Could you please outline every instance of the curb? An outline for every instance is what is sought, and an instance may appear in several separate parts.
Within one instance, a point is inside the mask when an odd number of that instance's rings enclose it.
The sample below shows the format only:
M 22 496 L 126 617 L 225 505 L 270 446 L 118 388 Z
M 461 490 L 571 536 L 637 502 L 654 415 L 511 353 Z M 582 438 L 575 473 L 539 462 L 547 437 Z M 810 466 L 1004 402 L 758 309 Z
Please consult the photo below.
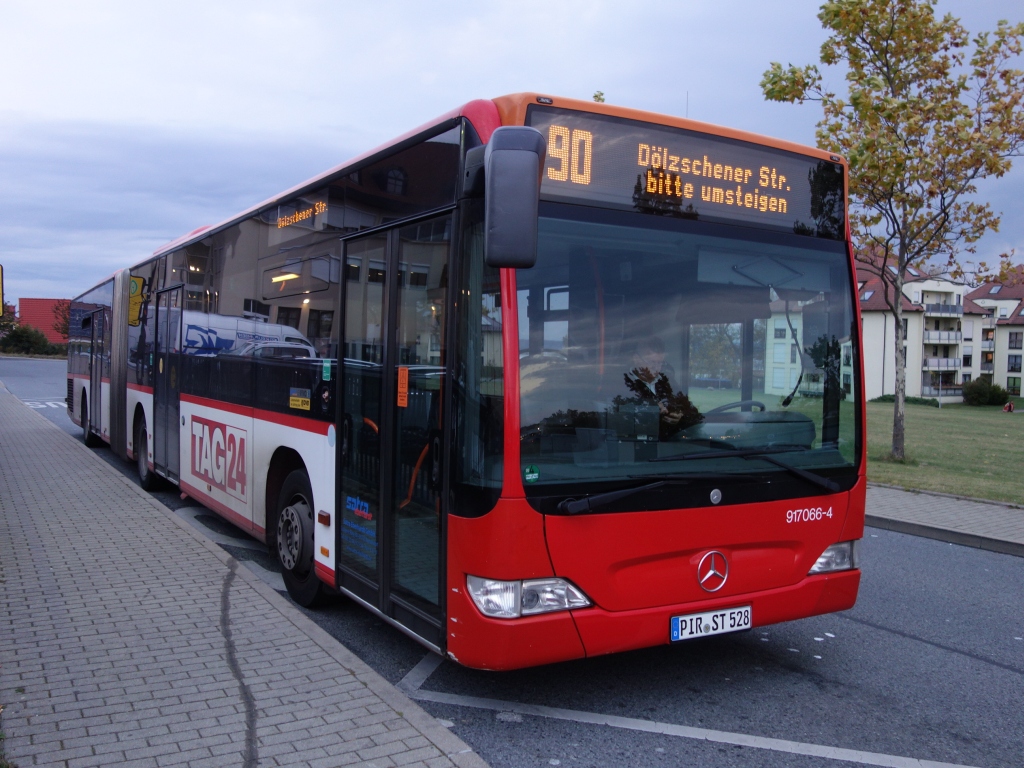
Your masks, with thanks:
M 865 514 L 865 525 L 872 527 L 941 541 L 945 542 L 1024 558 L 1024 545 L 963 532 L 929 526 L 922 524 Z
M 489 768 L 488 764 L 463 741 L 396 687 L 387 681 L 338 641 L 303 614 L 288 600 L 279 594 L 246 567 L 235 567 L 235 574 L 265 600 L 281 615 L 386 704 L 394 710 L 459 768 Z M 237 560 L 219 546 L 208 540 L 182 519 L 100 458 L 90 449 L 41 415 L 36 414 L 46 426 L 55 430 L 92 458 L 99 469 L 130 488 L 154 510 L 168 517 L 194 541 L 212 554 L 227 568 L 232 562 L 240 566 Z M 0 380 L 0 392 L 10 393 Z
M 928 490 L 912 488 L 870 481 L 866 484 L 869 488 L 874 487 L 902 491 L 910 493 L 947 498 L 1014 509 L 1024 509 L 1024 505 L 979 498 Z

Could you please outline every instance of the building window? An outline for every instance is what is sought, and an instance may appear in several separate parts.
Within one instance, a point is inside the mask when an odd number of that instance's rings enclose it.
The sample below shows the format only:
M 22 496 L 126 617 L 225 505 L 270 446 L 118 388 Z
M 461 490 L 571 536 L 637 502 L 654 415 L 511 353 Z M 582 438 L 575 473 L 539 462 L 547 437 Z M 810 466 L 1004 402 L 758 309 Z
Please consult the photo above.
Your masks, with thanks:
M 798 349 L 795 344 L 791 345 L 790 352 L 790 363 L 793 364 L 797 363 L 797 359 Z
M 786 327 L 776 327 L 774 330 L 774 339 L 786 339 Z
M 848 347 L 844 347 L 843 351 L 842 360 L 842 366 L 852 366 L 852 348 Z
M 968 374 L 964 373 L 962 379 L 962 383 L 965 384 L 969 383 L 972 379 L 972 378 L 971 374 Z
M 1022 355 L 1008 355 L 1008 363 L 1007 372 L 1022 372 Z
M 785 369 L 781 368 L 772 368 L 772 385 L 774 389 L 783 389 L 785 386 Z
M 777 364 L 782 364 L 786 362 L 786 345 L 777 343 L 774 344 L 773 357 L 773 362 Z
M 962 325 L 963 335 L 963 340 L 973 340 L 973 332 L 974 322 L 971 320 L 965 320 Z
M 278 307 L 277 318 L 277 324 L 289 326 L 298 330 L 300 321 L 301 308 L 295 307 Z
M 1022 349 L 1024 346 L 1024 332 L 1009 332 L 1009 343 L 1008 345 L 1009 349 Z
M 1010 395 L 1016 396 L 1020 396 L 1021 377 L 1007 377 L 1007 389 Z
M 973 357 L 969 354 L 964 354 L 962 360 L 962 366 L 966 368 L 972 367 L 973 361 Z
M 843 373 L 843 388 L 844 392 L 848 395 L 852 393 L 852 379 L 851 374 L 847 373 Z
M 908 335 L 908 318 L 902 318 L 902 328 L 903 332 L 902 337 L 905 342 Z

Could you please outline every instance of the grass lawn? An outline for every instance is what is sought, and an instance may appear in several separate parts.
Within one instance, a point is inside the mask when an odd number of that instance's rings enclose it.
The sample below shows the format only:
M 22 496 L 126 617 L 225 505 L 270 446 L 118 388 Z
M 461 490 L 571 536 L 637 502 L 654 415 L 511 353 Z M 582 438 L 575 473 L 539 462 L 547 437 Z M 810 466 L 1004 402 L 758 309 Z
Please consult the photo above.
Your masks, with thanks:
M 891 449 L 893 407 L 892 403 L 868 403 L 868 477 L 870 481 L 1013 503 L 1024 505 L 1024 399 L 1014 398 L 1016 412 L 1007 415 L 998 407 L 972 407 L 961 404 L 945 405 L 940 409 L 928 406 L 906 405 L 906 463 L 895 463 L 885 458 Z

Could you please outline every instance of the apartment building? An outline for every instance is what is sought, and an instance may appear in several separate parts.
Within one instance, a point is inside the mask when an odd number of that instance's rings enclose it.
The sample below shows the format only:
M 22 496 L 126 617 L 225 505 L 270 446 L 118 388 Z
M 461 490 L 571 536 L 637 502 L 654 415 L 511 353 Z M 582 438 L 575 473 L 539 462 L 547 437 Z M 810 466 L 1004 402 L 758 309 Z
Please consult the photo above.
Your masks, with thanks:
M 1008 390 L 1012 395 L 1021 396 L 1022 358 L 1024 354 L 1024 283 L 1008 284 L 988 282 L 968 293 L 968 299 L 985 309 L 987 313 L 982 328 L 981 366 L 980 375 Z
M 963 284 L 910 269 L 900 297 L 903 317 L 900 337 L 906 353 L 906 396 L 936 398 L 943 402 L 959 402 L 962 398 L 962 385 L 990 371 L 984 367 L 985 340 L 986 322 L 993 326 L 990 309 L 973 300 L 971 288 Z M 884 287 L 881 278 L 860 271 L 858 280 L 865 362 L 865 392 L 868 399 L 895 392 L 895 347 L 897 336 L 891 311 L 885 300 Z

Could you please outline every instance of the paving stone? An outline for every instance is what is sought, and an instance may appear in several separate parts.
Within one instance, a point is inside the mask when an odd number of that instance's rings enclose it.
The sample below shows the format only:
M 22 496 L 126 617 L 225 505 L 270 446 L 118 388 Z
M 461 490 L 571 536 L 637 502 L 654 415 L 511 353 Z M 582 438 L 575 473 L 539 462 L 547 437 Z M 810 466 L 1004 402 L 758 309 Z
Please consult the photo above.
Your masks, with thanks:
M 450 747 L 454 736 L 305 617 L 297 608 L 90 451 L 0 388 L 0 606 L 0 692 L 22 687 L 29 693 L 6 707 L 3 717 L 7 758 L 18 765 L 60 764 L 73 768 L 115 764 L 147 768 L 236 765 L 253 746 L 260 766 L 423 763 L 428 752 L 434 766 L 450 765 L 440 744 Z M 232 673 L 221 625 L 221 596 L 228 578 L 229 620 L 241 680 Z M 255 707 L 255 732 L 248 731 L 244 685 Z M 475 767 L 486 763 L 469 753 Z

